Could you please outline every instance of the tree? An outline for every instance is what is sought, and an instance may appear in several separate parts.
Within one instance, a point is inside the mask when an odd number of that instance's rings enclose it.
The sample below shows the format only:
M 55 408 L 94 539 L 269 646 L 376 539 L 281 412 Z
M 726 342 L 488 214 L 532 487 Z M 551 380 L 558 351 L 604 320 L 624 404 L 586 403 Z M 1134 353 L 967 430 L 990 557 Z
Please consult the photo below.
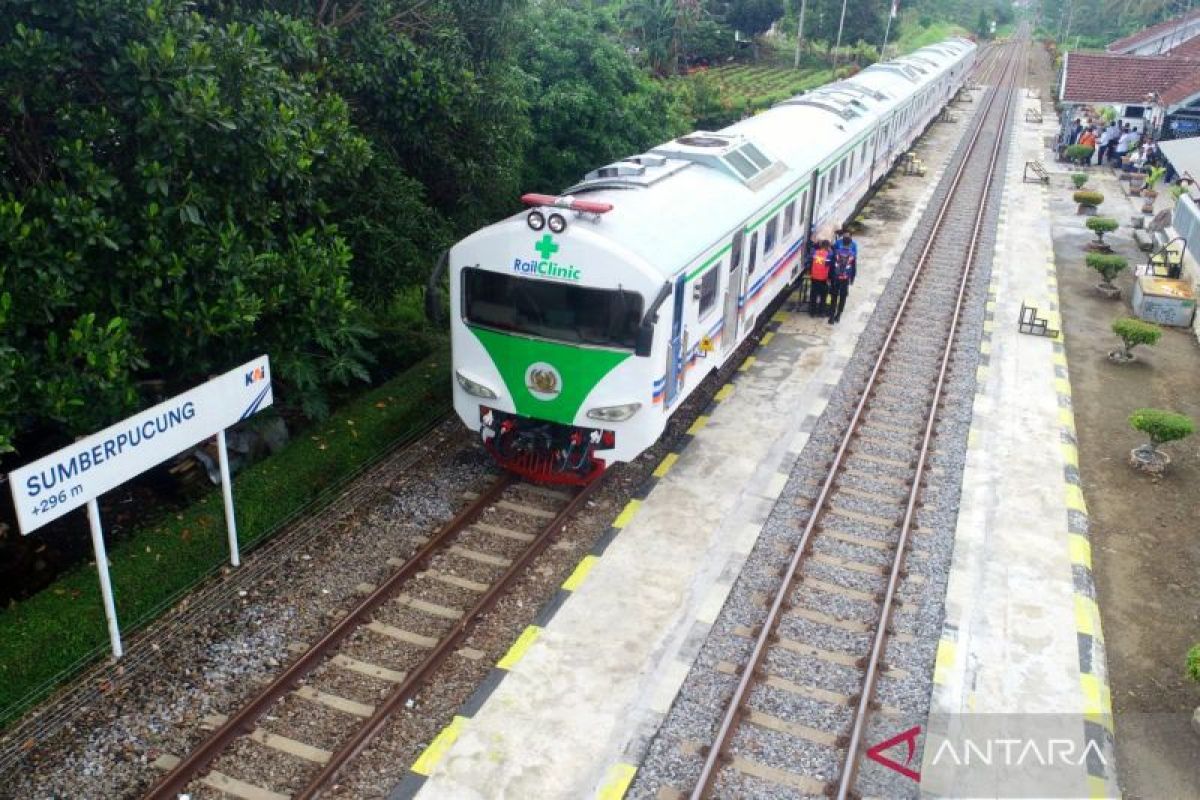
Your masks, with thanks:
M 523 183 L 527 190 L 556 193 L 581 179 L 586 172 L 623 157 L 635 154 L 689 129 L 675 98 L 664 84 L 653 81 L 637 68 L 608 29 L 605 19 L 569 5 L 551 4 L 540 9 L 528 19 L 529 33 L 522 44 L 521 61 L 528 73 L 527 90 L 531 117 L 538 121 L 525 163 Z
M 1162 463 L 1164 454 L 1157 450 L 1161 445 L 1186 438 L 1194 433 L 1194 424 L 1190 417 L 1174 412 L 1150 408 L 1142 408 L 1133 412 L 1128 420 L 1133 429 L 1143 433 L 1149 438 L 1149 442 L 1136 449 L 1134 453 L 1141 454 L 1148 463 Z
M 728 4 L 729 9 L 724 19 L 725 23 L 750 38 L 756 37 L 770 29 L 772 25 L 784 15 L 783 0 L 734 0 Z
M 212 24 L 179 0 L 66 0 L 56 4 L 11 0 L 0 20 L 0 130 L 0 307 L 0 384 L 9 389 L 0 405 L 0 450 L 16 446 L 20 430 L 35 435 L 40 449 L 100 426 L 156 397 L 145 386 L 176 392 L 263 351 L 271 353 L 282 400 L 319 414 L 329 386 L 365 376 L 364 330 L 349 290 L 349 247 L 327 218 L 334 199 L 357 180 L 371 157 L 369 143 L 352 128 L 344 101 L 288 73 L 252 26 Z M 298 26 L 296 48 L 312 52 L 312 37 Z
M 1162 334 L 1162 329 L 1156 325 L 1133 318 L 1126 317 L 1116 319 L 1112 324 L 1112 330 L 1122 341 L 1123 349 L 1119 352 L 1121 361 L 1128 361 L 1134 358 L 1132 351 L 1135 346 L 1142 345 L 1152 346 L 1158 342 Z
M 1113 254 L 1089 253 L 1085 258 L 1087 266 L 1097 271 L 1102 276 L 1101 288 L 1112 290 L 1116 288 L 1112 283 L 1113 278 L 1127 267 L 1128 261 L 1122 256 Z
M 1105 233 L 1110 233 L 1116 230 L 1119 226 L 1116 219 L 1105 217 L 1089 217 L 1085 223 L 1086 227 L 1096 234 L 1097 240 L 1094 244 L 1098 249 L 1109 250 L 1103 239 Z

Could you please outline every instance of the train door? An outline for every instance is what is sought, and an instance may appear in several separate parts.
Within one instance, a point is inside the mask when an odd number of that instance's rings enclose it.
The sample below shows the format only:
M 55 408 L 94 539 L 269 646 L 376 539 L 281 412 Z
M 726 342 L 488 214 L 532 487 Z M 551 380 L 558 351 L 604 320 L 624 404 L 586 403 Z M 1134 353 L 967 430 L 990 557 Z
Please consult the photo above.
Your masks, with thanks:
M 739 305 L 743 283 L 742 252 L 744 232 L 740 230 L 734 235 L 731 250 L 729 271 L 724 304 L 724 312 L 722 328 L 722 354 L 728 354 L 736 347 L 739 337 Z
M 684 351 L 683 336 L 683 321 L 686 275 L 680 275 L 675 281 L 671 337 L 668 353 L 668 359 L 665 389 L 664 409 L 671 406 L 681 390 L 684 376 L 684 360 L 687 355 Z

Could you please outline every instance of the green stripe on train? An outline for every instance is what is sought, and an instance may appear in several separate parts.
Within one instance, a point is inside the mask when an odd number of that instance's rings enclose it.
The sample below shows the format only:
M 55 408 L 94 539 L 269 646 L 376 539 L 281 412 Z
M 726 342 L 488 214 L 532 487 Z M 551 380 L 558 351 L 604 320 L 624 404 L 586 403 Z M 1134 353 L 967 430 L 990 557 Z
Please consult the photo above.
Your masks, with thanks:
M 572 425 L 584 400 L 599 382 L 618 365 L 630 357 L 630 353 L 568 345 L 501 333 L 472 326 L 467 326 L 487 351 L 501 375 L 518 414 Z M 531 366 L 541 363 L 553 367 L 560 378 L 558 395 L 544 399 L 532 393 L 526 383 L 526 376 Z

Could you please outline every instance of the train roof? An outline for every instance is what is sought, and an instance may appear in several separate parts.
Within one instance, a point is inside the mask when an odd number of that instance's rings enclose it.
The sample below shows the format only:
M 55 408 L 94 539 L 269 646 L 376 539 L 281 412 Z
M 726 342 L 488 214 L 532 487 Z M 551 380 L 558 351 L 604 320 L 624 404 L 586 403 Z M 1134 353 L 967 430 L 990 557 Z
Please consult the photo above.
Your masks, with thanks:
M 698 131 L 663 144 L 644 153 L 595 170 L 563 193 L 610 204 L 614 207 L 589 229 L 620 242 L 622 248 L 641 257 L 652 271 L 669 279 L 759 211 L 773 207 L 772 200 L 792 188 L 815 168 L 840 155 L 864 136 L 877 119 L 935 80 L 975 48 L 968 40 L 952 39 L 867 68 L 848 79 L 831 83 L 787 100 L 762 113 L 715 132 Z

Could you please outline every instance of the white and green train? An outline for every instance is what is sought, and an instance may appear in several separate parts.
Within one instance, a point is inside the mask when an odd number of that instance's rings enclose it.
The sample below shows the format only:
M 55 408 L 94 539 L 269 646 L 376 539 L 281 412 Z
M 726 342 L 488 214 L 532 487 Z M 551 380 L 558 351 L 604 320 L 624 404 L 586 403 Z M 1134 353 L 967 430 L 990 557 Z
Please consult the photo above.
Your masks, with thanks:
M 529 210 L 478 231 L 450 249 L 449 266 L 455 409 L 465 424 L 480 431 L 486 447 L 503 466 L 539 481 L 585 484 L 613 463 L 631 460 L 659 439 L 670 416 L 711 370 L 719 368 L 756 326 L 761 313 L 800 275 L 807 241 L 830 236 L 956 93 L 974 62 L 975 44 L 954 38 L 868 68 L 851 77 L 801 95 L 717 132 L 696 132 L 591 172 L 561 196 L 525 195 Z

